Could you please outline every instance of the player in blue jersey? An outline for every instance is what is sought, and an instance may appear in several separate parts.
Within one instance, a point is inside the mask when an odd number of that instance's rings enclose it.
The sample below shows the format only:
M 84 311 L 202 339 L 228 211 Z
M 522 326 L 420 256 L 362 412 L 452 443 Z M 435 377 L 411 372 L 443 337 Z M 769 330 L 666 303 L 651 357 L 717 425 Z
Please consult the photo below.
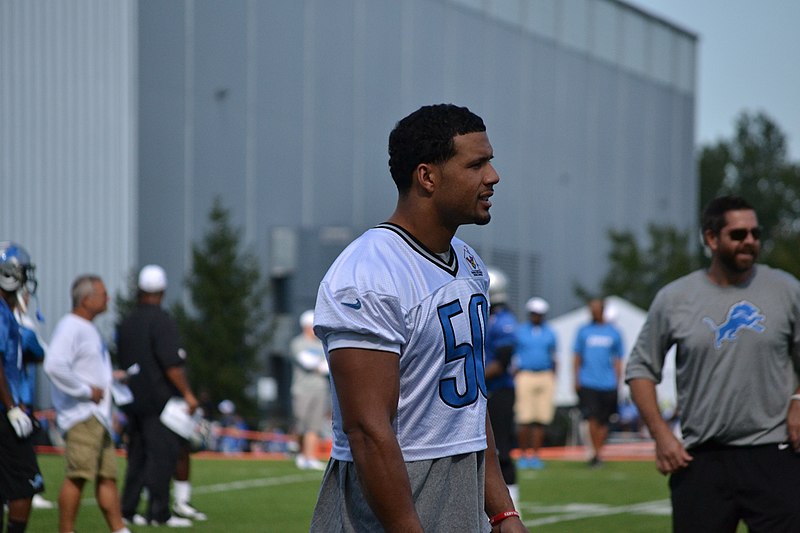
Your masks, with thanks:
M 515 345 L 516 318 L 508 305 L 508 281 L 504 273 L 491 267 L 489 273 L 490 279 L 489 293 L 491 307 L 485 342 L 485 372 L 488 395 L 487 405 L 492 424 L 499 462 L 503 476 L 515 505 L 519 498 L 516 467 L 510 453 L 516 446 L 514 412 L 515 398 L 515 390 L 512 361 Z
M 332 457 L 325 472 L 311 526 L 313 532 L 377 531 L 436 532 L 525 531 L 502 477 L 486 405 L 487 392 L 484 375 L 484 339 L 488 314 L 488 272 L 475 250 L 454 236 L 460 224 L 488 224 L 493 188 L 500 180 L 491 163 L 493 152 L 482 120 L 465 108 L 444 104 L 423 107 L 399 121 L 389 138 L 389 166 L 398 191 L 397 207 L 387 222 L 365 232 L 341 253 L 320 283 L 315 311 L 315 332 L 323 342 L 332 377 L 333 437 Z
M 25 531 L 30 514 L 33 495 L 44 491 L 44 485 L 30 437 L 34 429 L 34 423 L 30 415 L 25 411 L 20 392 L 22 383 L 23 363 L 19 325 L 12 312 L 21 302 L 25 291 L 35 294 L 34 267 L 27 252 L 19 245 L 8 241 L 0 242 L 0 501 L 8 504 L 8 533 L 16 533 Z M 2 530 L 3 514 L 0 512 L 0 530 Z
M 539 297 L 533 297 L 525 304 L 530 318 L 517 328 L 515 338 L 515 356 L 517 371 L 514 377 L 516 397 L 515 410 L 521 454 L 518 466 L 524 469 L 541 469 L 545 465 L 539 456 L 539 451 L 544 442 L 546 426 L 552 423 L 555 413 L 554 397 L 556 385 L 556 356 L 557 344 L 555 332 L 545 321 L 545 316 L 549 309 L 548 302 Z
M 618 397 L 617 392 L 622 370 L 623 349 L 621 335 L 615 326 L 604 320 L 604 300 L 595 298 L 589 301 L 589 308 L 591 315 L 591 322 L 581 327 L 577 334 L 574 345 L 575 388 L 579 398 L 579 406 L 583 416 L 588 422 L 590 439 L 594 454 L 590 461 L 591 466 L 599 466 L 601 462 L 601 452 L 608 435 L 610 418 L 617 412 Z

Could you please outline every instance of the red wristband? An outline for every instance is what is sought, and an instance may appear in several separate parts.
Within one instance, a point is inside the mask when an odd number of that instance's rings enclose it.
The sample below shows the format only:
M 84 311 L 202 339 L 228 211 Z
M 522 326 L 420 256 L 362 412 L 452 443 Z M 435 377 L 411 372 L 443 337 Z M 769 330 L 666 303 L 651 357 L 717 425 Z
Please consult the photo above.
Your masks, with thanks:
M 520 513 L 515 510 L 508 510 L 510 511 L 505 511 L 497 514 L 489 519 L 490 526 L 495 526 L 504 520 L 511 517 L 520 517 Z

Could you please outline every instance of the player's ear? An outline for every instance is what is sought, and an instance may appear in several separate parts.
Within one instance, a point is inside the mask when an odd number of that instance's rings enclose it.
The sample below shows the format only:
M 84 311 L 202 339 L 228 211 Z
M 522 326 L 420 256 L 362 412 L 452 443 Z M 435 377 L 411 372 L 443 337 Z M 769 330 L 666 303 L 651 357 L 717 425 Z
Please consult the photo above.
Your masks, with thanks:
M 414 170 L 413 178 L 421 188 L 430 194 L 434 190 L 438 172 L 438 167 L 435 165 L 427 163 L 421 163 Z
M 716 249 L 718 242 L 719 235 L 709 228 L 701 232 L 702 241 L 705 247 L 714 250 Z

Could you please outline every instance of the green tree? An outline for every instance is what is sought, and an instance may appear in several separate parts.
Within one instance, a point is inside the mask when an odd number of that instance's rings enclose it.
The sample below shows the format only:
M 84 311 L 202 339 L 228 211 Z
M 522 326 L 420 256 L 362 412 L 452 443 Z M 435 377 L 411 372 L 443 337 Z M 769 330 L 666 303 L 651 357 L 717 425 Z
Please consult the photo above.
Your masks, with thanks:
M 800 166 L 789 161 L 785 134 L 769 117 L 762 113 L 743 113 L 737 118 L 734 137 L 701 149 L 699 161 L 700 187 L 700 209 L 714 197 L 724 194 L 736 194 L 745 197 L 755 208 L 765 232 L 762 238 L 762 262 L 791 272 L 796 276 L 800 276 L 800 225 Z
M 725 194 L 736 194 L 747 198 L 757 211 L 760 223 L 766 230 L 762 240 L 762 262 L 789 272 L 800 278 L 800 166 L 788 161 L 785 136 L 776 124 L 765 115 L 743 113 L 737 118 L 734 137 L 702 148 L 698 160 L 700 206 L 701 210 L 712 198 Z M 692 236 L 696 234 L 694 228 L 686 234 L 668 226 L 649 225 L 648 230 L 649 244 L 640 244 L 631 232 L 610 230 L 609 270 L 601 283 L 602 293 L 620 295 L 642 308 L 648 308 L 659 288 L 705 263 L 699 244 Z M 577 285 L 576 294 L 583 298 L 592 294 L 583 287 Z
M 651 224 L 647 227 L 649 242 L 645 247 L 639 244 L 632 232 L 609 230 L 608 235 L 611 242 L 611 247 L 608 257 L 611 267 L 601 283 L 601 293 L 605 295 L 617 295 L 646 310 L 661 287 L 696 268 L 698 260 L 695 248 L 690 244 L 689 233 L 677 231 L 674 227 Z M 592 292 L 578 285 L 575 292 L 581 299 L 588 299 Z
M 255 378 L 260 375 L 259 352 L 268 339 L 269 325 L 262 305 L 266 292 L 255 255 L 250 252 L 240 250 L 240 230 L 231 227 L 229 211 L 224 208 L 220 199 L 216 197 L 209 214 L 210 229 L 200 244 L 192 244 L 192 266 L 185 282 L 192 305 L 175 304 L 172 311 L 179 323 L 188 354 L 187 367 L 194 390 L 207 390 L 214 401 L 230 398 L 237 406 L 237 411 L 245 417 L 252 417 L 257 413 L 252 391 Z

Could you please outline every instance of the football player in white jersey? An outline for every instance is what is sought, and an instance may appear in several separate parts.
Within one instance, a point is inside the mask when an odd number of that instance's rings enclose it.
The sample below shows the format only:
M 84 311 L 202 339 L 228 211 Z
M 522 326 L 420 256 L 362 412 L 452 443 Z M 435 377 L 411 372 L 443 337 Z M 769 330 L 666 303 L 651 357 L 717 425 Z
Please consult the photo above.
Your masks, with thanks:
M 390 170 L 399 192 L 396 209 L 387 222 L 369 230 L 347 247 L 330 268 L 320 285 L 315 312 L 315 333 L 322 339 L 330 365 L 333 389 L 333 448 L 312 520 L 311 532 L 381 531 L 428 532 L 526 531 L 502 478 L 486 407 L 486 387 L 484 377 L 484 338 L 488 313 L 488 270 L 474 250 L 454 235 L 461 224 L 488 224 L 493 188 L 500 180 L 491 163 L 493 152 L 482 120 L 465 108 L 445 104 L 423 107 L 398 122 L 389 139 Z

